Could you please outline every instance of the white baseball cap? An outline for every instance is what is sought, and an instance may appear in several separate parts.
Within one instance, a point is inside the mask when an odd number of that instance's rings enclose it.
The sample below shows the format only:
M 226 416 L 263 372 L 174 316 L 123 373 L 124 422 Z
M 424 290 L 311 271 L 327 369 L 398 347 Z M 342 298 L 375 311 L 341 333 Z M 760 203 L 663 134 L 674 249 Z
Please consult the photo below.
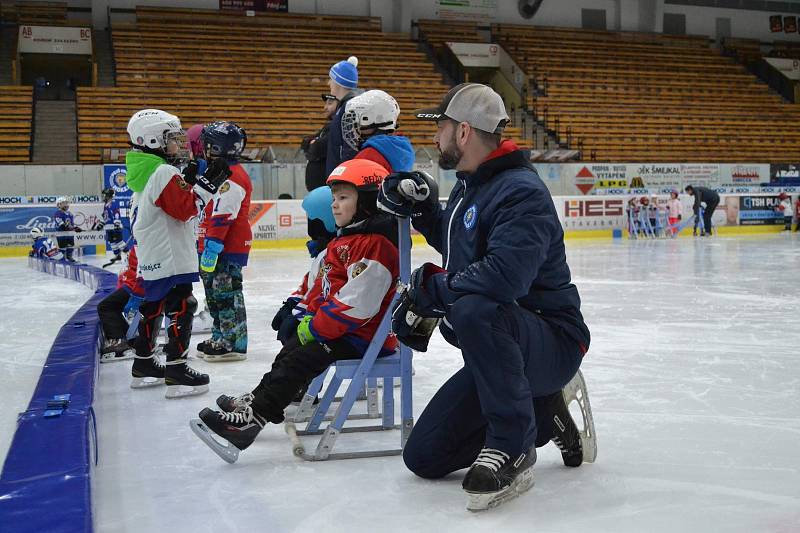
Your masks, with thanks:
M 500 134 L 509 120 L 502 97 L 491 88 L 483 84 L 471 83 L 463 83 L 452 88 L 446 95 L 438 107 L 421 109 L 414 112 L 417 119 L 423 120 L 438 121 L 445 117 L 458 122 L 466 122 L 475 128 L 490 133 Z

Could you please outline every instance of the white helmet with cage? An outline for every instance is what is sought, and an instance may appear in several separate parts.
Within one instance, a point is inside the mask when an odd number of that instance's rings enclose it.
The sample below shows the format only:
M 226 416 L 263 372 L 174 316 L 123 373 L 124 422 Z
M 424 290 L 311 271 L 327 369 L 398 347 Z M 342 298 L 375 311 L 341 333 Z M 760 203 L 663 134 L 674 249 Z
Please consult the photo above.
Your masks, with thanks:
M 399 105 L 391 95 L 381 90 L 369 90 L 347 101 L 341 120 L 343 140 L 354 150 L 358 150 L 363 140 L 363 132 L 372 129 L 384 132 L 391 132 L 397 129 L 397 121 L 400 111 Z
M 143 109 L 133 114 L 128 124 L 127 129 L 131 144 L 136 148 L 152 151 L 171 159 L 179 159 L 183 156 L 188 157 L 188 152 L 186 136 L 178 117 L 164 111 L 156 109 Z M 171 143 L 175 147 L 170 147 Z
M 44 235 L 43 231 L 41 228 L 37 227 L 33 227 L 30 231 L 30 235 L 32 240 L 35 240 Z
M 59 196 L 56 201 L 56 205 L 58 209 L 66 209 L 69 207 L 70 203 L 68 197 L 63 196 Z

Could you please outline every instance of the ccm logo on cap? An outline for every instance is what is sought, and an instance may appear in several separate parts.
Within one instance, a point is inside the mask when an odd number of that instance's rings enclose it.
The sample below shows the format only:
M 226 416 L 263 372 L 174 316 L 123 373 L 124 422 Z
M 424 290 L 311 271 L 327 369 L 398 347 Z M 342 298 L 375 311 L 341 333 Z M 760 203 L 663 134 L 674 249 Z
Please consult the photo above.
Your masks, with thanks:
M 442 116 L 441 113 L 420 113 L 415 116 L 418 118 L 438 118 Z

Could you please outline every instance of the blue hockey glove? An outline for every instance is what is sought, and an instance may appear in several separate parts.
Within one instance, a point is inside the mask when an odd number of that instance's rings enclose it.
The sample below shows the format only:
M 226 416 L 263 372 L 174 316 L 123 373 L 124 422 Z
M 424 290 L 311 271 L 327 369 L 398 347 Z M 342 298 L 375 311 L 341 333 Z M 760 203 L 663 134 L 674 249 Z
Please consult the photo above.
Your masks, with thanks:
M 310 330 L 310 324 L 313 317 L 310 315 L 306 315 L 299 323 L 297 327 L 297 334 L 299 341 L 301 345 L 306 345 L 316 340 Z
M 214 272 L 217 264 L 219 253 L 223 250 L 224 246 L 222 243 L 216 240 L 206 239 L 204 245 L 204 251 L 200 260 L 200 269 L 206 272 Z
M 134 295 L 130 295 L 128 301 L 123 309 L 123 314 L 129 323 L 131 322 L 138 311 L 141 305 L 144 300 L 144 298 Z
M 431 176 L 424 172 L 414 171 L 416 172 L 402 172 L 392 173 L 384 179 L 378 192 L 377 207 L 382 210 L 399 217 L 406 218 L 420 215 L 423 211 L 432 209 L 438 201 L 438 186 L 436 182 Z

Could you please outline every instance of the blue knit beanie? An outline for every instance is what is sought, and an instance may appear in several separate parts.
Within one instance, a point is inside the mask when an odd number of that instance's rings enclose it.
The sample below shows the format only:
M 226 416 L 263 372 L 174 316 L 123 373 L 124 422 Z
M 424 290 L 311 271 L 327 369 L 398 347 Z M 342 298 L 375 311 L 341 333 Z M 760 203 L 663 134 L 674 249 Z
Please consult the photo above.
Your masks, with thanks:
M 357 88 L 358 82 L 358 73 L 357 69 L 358 59 L 354 56 L 350 56 L 347 61 L 340 61 L 331 67 L 329 73 L 330 78 L 336 83 L 341 86 L 348 89 L 353 89 Z

